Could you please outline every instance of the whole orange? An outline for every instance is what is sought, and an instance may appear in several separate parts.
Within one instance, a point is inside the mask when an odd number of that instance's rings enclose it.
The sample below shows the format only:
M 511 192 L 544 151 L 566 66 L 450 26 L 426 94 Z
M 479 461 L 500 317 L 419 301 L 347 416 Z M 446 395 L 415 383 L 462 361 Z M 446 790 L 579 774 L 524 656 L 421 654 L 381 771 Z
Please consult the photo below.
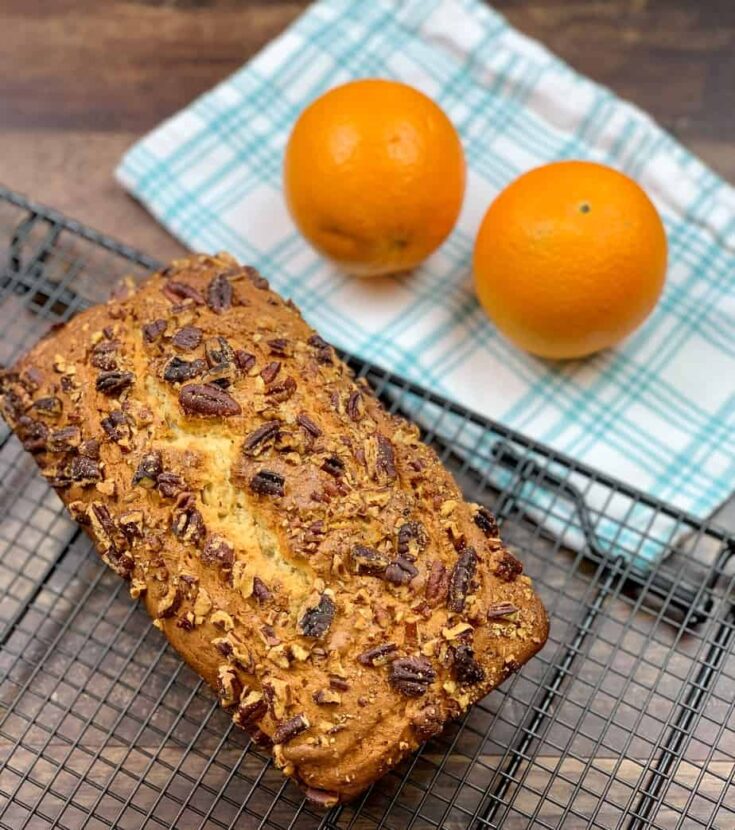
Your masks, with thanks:
M 296 122 L 287 145 L 284 168 L 284 184 L 289 211 L 302 233 L 318 251 L 356 275 L 375 275 L 402 271 L 416 266 L 441 244 L 454 226 L 461 206 L 465 181 L 465 159 L 457 132 L 443 111 L 426 95 L 401 82 L 366 78 L 331 89 L 308 106 Z
M 582 161 L 562 161 L 534 169 L 515 180 L 493 201 L 481 224 L 474 249 L 474 279 L 479 300 L 500 331 L 521 348 L 546 358 L 577 358 L 611 346 L 636 329 L 652 311 L 663 288 L 667 259 L 667 244 L 664 228 L 656 209 L 640 186 L 623 174 L 601 164 Z

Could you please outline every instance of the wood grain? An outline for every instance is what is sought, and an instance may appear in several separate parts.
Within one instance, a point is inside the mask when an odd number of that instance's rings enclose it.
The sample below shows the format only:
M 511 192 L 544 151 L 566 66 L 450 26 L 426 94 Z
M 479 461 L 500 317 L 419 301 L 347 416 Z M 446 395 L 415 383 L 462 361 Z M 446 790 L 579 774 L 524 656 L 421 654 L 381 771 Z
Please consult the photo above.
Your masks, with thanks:
M 4 33 L 0 56 L 0 181 L 164 258 L 182 250 L 113 182 L 112 171 L 123 150 L 141 135 L 233 71 L 284 28 L 309 4 L 305 0 L 80 0 L 4 0 L 0 5 L 0 30 Z M 494 4 L 518 28 L 537 38 L 579 70 L 640 105 L 727 178 L 735 181 L 735 5 L 729 0 L 572 0 L 499 0 Z

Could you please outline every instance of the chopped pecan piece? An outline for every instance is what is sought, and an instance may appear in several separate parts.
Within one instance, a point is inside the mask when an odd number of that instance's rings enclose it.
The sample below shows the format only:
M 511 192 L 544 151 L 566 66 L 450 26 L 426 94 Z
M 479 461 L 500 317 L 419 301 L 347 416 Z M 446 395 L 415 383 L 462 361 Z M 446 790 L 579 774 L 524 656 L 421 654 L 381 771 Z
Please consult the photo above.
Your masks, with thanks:
M 332 347 L 317 334 L 313 334 L 306 342 L 315 349 L 315 356 L 318 363 L 325 364 L 333 364 L 333 358 Z
M 239 349 L 234 352 L 234 357 L 235 363 L 238 369 L 243 372 L 247 372 L 254 366 L 256 359 L 254 355 L 241 349 Z
M 384 576 L 387 581 L 397 585 L 407 585 L 412 579 L 418 575 L 418 570 L 412 562 L 402 557 L 399 557 L 389 564 L 385 571 Z
M 231 308 L 233 293 L 232 284 L 225 274 L 217 274 L 210 282 L 207 287 L 207 303 L 210 309 L 217 314 L 221 314 Z
M 353 391 L 349 397 L 346 406 L 346 411 L 351 420 L 356 421 L 360 421 L 363 417 L 365 411 L 363 397 L 359 391 Z
M 275 338 L 267 342 L 271 354 L 283 357 L 288 357 L 290 354 L 290 345 L 288 340 L 284 338 Z
M 523 572 L 523 566 L 514 556 L 507 551 L 503 551 L 499 561 L 494 571 L 495 576 L 506 582 L 513 582 Z
M 333 808 L 340 802 L 340 797 L 338 793 L 328 791 L 306 786 L 303 791 L 305 797 L 307 801 L 319 809 L 326 810 Z
M 289 719 L 279 722 L 274 732 L 272 737 L 274 744 L 283 744 L 290 741 L 309 728 L 310 724 L 307 718 L 304 714 L 299 714 Z
M 231 569 L 235 559 L 235 548 L 222 536 L 215 533 L 208 537 L 206 543 L 202 549 L 201 558 L 205 565 L 218 565 L 226 570 Z
M 418 697 L 424 695 L 431 684 L 436 678 L 436 673 L 430 662 L 424 656 L 414 656 L 395 659 L 391 662 L 389 672 L 389 682 L 398 692 L 408 697 Z
M 245 439 L 243 446 L 243 452 L 247 455 L 258 455 L 267 445 L 272 443 L 278 435 L 281 425 L 281 421 L 277 419 L 273 419 L 265 422 L 259 427 L 252 431 Z
M 350 554 L 354 572 L 360 574 L 379 575 L 383 575 L 390 562 L 388 558 L 375 549 L 367 546 L 358 544 L 353 547 Z
M 328 594 L 325 593 L 320 596 L 319 602 L 315 607 L 308 608 L 302 617 L 299 621 L 299 629 L 303 636 L 319 639 L 323 637 L 329 629 L 333 621 L 335 615 L 336 609 L 334 602 Z
M 272 594 L 265 582 L 256 576 L 253 579 L 252 594 L 258 603 L 262 604 L 271 599 Z
M 397 646 L 393 643 L 387 642 L 374 647 L 370 648 L 358 655 L 357 659 L 362 665 L 376 667 L 386 664 L 392 656 L 397 650 Z
M 313 438 L 319 438 L 322 434 L 322 430 L 307 413 L 302 412 L 297 415 L 296 420 L 299 426 L 301 426 L 307 434 Z
M 178 610 L 181 604 L 183 597 L 179 587 L 178 582 L 175 581 L 170 584 L 166 593 L 159 603 L 156 613 L 157 619 L 163 619 L 172 617 Z
M 348 691 L 350 687 L 348 682 L 344 679 L 338 676 L 334 675 L 330 675 L 328 676 L 330 688 L 339 691 Z
M 89 363 L 90 361 L 91 366 L 104 371 L 111 371 L 118 368 L 117 357 L 117 353 L 120 347 L 119 341 L 112 341 L 102 340 L 93 347 Z
M 451 611 L 459 613 L 463 610 L 466 598 L 470 590 L 472 580 L 477 566 L 478 558 L 474 548 L 466 547 L 459 557 L 452 571 L 449 583 L 447 606 Z
M 163 379 L 169 383 L 185 382 L 201 375 L 206 371 L 207 366 L 204 360 L 200 358 L 188 361 L 182 359 L 177 356 L 173 356 L 166 364 L 163 373 Z
M 102 428 L 107 436 L 113 441 L 120 442 L 130 438 L 132 434 L 131 429 L 124 412 L 120 409 L 113 410 L 104 418 L 100 422 Z
M 149 343 L 155 342 L 165 331 L 167 327 L 167 321 L 164 319 L 157 319 L 143 325 L 142 329 L 144 340 Z
M 239 706 L 233 718 L 234 722 L 240 727 L 245 728 L 255 723 L 264 717 L 268 709 L 266 701 L 262 693 L 254 690 L 249 690 L 242 695 Z
M 104 394 L 110 396 L 115 396 L 131 386 L 135 381 L 135 376 L 133 372 L 111 371 L 99 373 L 95 383 L 95 388 Z
M 133 486 L 141 486 L 147 489 L 150 489 L 156 486 L 160 475 L 163 471 L 163 466 L 161 453 L 157 451 L 150 451 L 144 453 L 133 476 L 132 483 Z
M 250 481 L 250 487 L 252 491 L 260 495 L 264 495 L 282 497 L 285 492 L 285 478 L 278 473 L 266 469 L 262 469 L 255 474 Z
M 162 293 L 174 304 L 181 302 L 183 300 L 191 300 L 197 305 L 204 305 L 206 301 L 199 290 L 188 284 L 178 281 L 168 280 L 162 288 Z
M 297 385 L 295 379 L 291 377 L 287 377 L 283 381 L 271 385 L 267 388 L 266 393 L 271 400 L 280 403 L 290 399 L 296 393 Z
M 234 353 L 232 348 L 226 338 L 221 336 L 208 338 L 205 344 L 205 355 L 209 366 L 213 369 L 217 367 L 228 366 L 234 364 Z
M 186 415 L 197 415 L 207 417 L 229 417 L 241 415 L 241 407 L 231 395 L 214 384 L 190 384 L 183 387 L 179 394 L 179 401 Z
M 496 538 L 500 535 L 495 518 L 492 515 L 485 507 L 479 507 L 479 508 L 473 517 L 474 522 L 482 531 L 486 537 Z
M 452 672 L 455 679 L 460 683 L 464 685 L 473 685 L 483 681 L 485 678 L 485 671 L 475 658 L 473 649 L 469 645 L 463 644 L 453 648 L 453 661 Z
M 49 435 L 47 447 L 50 452 L 59 453 L 68 452 L 79 447 L 81 443 L 81 429 L 77 426 L 67 426 L 53 432 Z
M 172 531 L 175 536 L 182 541 L 200 547 L 206 535 L 206 528 L 201 514 L 195 506 L 194 497 L 190 494 L 182 494 L 178 501 L 172 517 Z
M 100 442 L 96 439 L 89 439 L 82 442 L 79 447 L 79 451 L 80 455 L 96 460 L 98 460 L 100 456 Z
M 24 449 L 32 453 L 44 451 L 46 448 L 46 442 L 48 435 L 48 429 L 43 422 L 34 420 L 24 414 L 18 420 L 16 426 L 16 430 Z
M 397 537 L 396 550 L 398 555 L 406 559 L 415 560 L 428 543 L 428 536 L 422 523 L 415 521 L 411 521 L 402 524 L 398 531 Z
M 32 408 L 42 417 L 54 418 L 58 417 L 62 411 L 62 402 L 57 396 L 47 396 L 38 399 L 32 403 Z
M 430 704 L 420 710 L 415 716 L 412 725 L 415 732 L 419 740 L 426 741 L 443 730 L 444 722 L 441 716 L 441 710 L 436 705 Z
M 320 689 L 313 693 L 312 697 L 317 705 L 336 705 L 341 704 L 342 700 L 341 695 L 336 691 L 329 689 Z
M 343 475 L 345 467 L 344 461 L 336 455 L 333 455 L 326 458 L 321 466 L 322 470 L 335 478 L 339 478 Z
M 142 510 L 134 509 L 123 513 L 119 516 L 118 523 L 120 529 L 128 541 L 131 542 L 135 539 L 143 537 L 143 533 L 144 515 Z
M 157 487 L 158 491 L 163 498 L 174 498 L 182 492 L 185 488 L 185 483 L 181 477 L 173 472 L 163 471 L 158 475 L 157 482 Z
M 491 604 L 488 608 L 487 615 L 487 620 L 501 619 L 515 613 L 519 610 L 512 602 L 506 601 L 502 601 Z
M 192 325 L 186 325 L 175 332 L 172 338 L 172 344 L 177 348 L 183 351 L 190 351 L 196 349 L 200 344 L 202 339 L 203 333 L 201 329 Z
M 223 708 L 230 708 L 237 703 L 242 691 L 242 686 L 235 670 L 231 666 L 223 665 L 218 667 L 217 685 L 220 702 Z
M 377 462 L 377 467 L 384 475 L 389 480 L 394 480 L 397 475 L 393 446 L 390 440 L 380 432 L 376 436 L 378 449 Z
M 76 456 L 71 462 L 69 469 L 69 476 L 71 480 L 77 482 L 83 487 L 89 486 L 103 479 L 102 472 L 99 464 L 96 460 L 83 456 Z

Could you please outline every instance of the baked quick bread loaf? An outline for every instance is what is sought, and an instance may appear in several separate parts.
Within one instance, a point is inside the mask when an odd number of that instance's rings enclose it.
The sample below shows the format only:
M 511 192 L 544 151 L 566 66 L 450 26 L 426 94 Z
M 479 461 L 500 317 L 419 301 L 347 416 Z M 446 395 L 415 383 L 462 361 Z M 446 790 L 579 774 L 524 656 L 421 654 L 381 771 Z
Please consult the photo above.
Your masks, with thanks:
M 272 749 L 276 764 L 301 784 L 310 800 L 325 806 L 353 797 L 516 670 L 542 646 L 547 636 L 547 615 L 517 560 L 502 546 L 494 519 L 483 507 L 465 503 L 456 484 L 410 423 L 390 415 L 291 306 L 275 294 L 255 271 L 224 255 L 179 259 L 126 296 L 84 312 L 47 337 L 2 378 L 0 404 L 4 416 L 93 541 L 102 559 L 125 580 L 178 653 L 214 688 L 236 723 Z

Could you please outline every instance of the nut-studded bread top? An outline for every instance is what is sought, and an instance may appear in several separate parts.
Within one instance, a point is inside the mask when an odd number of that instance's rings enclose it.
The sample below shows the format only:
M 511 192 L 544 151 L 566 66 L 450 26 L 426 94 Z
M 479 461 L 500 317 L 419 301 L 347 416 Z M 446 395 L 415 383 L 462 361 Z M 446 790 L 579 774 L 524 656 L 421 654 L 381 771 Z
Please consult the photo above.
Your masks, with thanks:
M 221 254 L 180 259 L 125 296 L 87 311 L 43 340 L 2 379 L 1 411 L 77 519 L 88 529 L 103 560 L 125 578 L 177 652 L 215 688 L 236 722 L 272 748 L 277 764 L 301 783 L 312 800 L 327 805 L 353 796 L 532 657 L 547 636 L 546 614 L 520 564 L 501 544 L 493 518 L 484 508 L 465 503 L 456 484 L 410 423 L 390 415 L 291 306 L 271 291 L 258 273 Z

